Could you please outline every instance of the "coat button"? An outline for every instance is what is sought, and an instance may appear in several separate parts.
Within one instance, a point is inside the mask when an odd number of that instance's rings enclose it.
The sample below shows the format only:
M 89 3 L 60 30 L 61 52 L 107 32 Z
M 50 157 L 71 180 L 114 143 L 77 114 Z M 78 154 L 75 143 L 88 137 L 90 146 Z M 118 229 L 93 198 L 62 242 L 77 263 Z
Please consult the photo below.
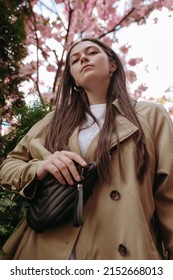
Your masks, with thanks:
M 118 248 L 119 253 L 123 256 L 125 256 L 127 253 L 127 248 L 122 244 L 120 244 Z
M 111 199 L 115 200 L 119 200 L 120 198 L 120 193 L 116 190 L 112 190 L 110 194 Z

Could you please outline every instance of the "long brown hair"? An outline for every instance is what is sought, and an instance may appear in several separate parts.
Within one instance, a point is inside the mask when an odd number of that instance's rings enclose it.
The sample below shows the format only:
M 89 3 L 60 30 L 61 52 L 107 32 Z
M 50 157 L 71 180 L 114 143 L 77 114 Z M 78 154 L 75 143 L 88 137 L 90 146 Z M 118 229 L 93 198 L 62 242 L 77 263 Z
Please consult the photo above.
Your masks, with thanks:
M 105 121 L 100 133 L 98 147 L 95 152 L 95 159 L 98 166 L 100 177 L 109 182 L 111 174 L 110 157 L 108 151 L 112 133 L 116 133 L 117 137 L 117 149 L 119 157 L 120 173 L 125 180 L 121 159 L 120 146 L 116 124 L 116 115 L 117 113 L 114 106 L 112 106 L 113 101 L 118 98 L 121 109 L 127 119 L 131 121 L 134 125 L 138 127 L 138 131 L 132 136 L 136 146 L 136 158 L 135 162 L 137 179 L 142 182 L 147 170 L 149 160 L 145 142 L 145 137 L 141 126 L 139 122 L 132 104 L 132 101 L 127 93 L 125 72 L 120 60 L 114 51 L 100 40 L 93 38 L 83 38 L 72 45 L 67 55 L 65 67 L 59 92 L 57 96 L 54 116 L 48 128 L 45 145 L 48 150 L 53 153 L 56 151 L 64 150 L 68 150 L 68 140 L 75 128 L 85 122 L 86 118 L 86 112 L 93 117 L 93 121 L 97 121 L 90 111 L 89 102 L 86 94 L 84 91 L 79 94 L 74 88 L 75 83 L 70 71 L 70 66 L 69 59 L 72 48 L 82 41 L 90 41 L 100 46 L 106 53 L 110 61 L 115 60 L 117 67 L 110 80 L 107 95 Z

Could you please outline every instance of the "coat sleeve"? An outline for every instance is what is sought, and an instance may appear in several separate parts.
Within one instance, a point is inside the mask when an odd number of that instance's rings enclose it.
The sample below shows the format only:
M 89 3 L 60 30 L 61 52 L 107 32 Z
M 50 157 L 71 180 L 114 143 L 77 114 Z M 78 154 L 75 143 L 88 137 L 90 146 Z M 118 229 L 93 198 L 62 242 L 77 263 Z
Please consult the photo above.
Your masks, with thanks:
M 173 259 L 173 124 L 171 119 L 169 115 L 163 107 L 157 104 L 151 114 L 155 116 L 150 117 L 150 122 L 152 126 L 153 136 L 155 147 L 155 157 L 156 167 L 154 189 L 153 188 L 156 208 L 156 213 L 158 221 L 163 242 L 168 254 L 168 259 Z
M 52 116 L 52 112 L 40 121 L 35 124 L 29 131 L 21 140 L 17 145 L 13 151 L 8 154 L 6 159 L 3 162 L 0 168 L 0 179 L 2 185 L 9 185 L 13 189 L 17 190 L 21 190 L 21 194 L 31 199 L 34 195 L 35 189 L 32 185 L 36 179 L 36 172 L 38 167 L 42 160 L 46 159 L 50 155 L 49 151 L 45 149 L 44 145 L 45 133 L 46 128 Z

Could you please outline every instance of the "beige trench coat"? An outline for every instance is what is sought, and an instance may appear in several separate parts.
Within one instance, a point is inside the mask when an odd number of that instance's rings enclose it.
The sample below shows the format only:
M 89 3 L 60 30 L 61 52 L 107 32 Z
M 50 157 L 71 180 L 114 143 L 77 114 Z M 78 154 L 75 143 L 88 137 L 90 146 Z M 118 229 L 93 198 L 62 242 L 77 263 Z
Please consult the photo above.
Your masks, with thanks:
M 121 155 L 126 181 L 122 180 L 119 174 L 119 170 L 117 152 L 114 151 L 111 158 L 112 162 L 112 174 L 111 183 L 99 182 L 95 188 L 92 195 L 85 205 L 84 214 L 84 224 L 80 227 L 73 227 L 71 223 L 41 233 L 37 233 L 27 226 L 26 220 L 22 221 L 17 229 L 5 244 L 3 249 L 7 253 L 6 258 L 17 259 L 52 259 L 59 260 L 68 259 L 75 244 L 77 259 L 86 260 L 100 260 L 104 259 L 111 260 L 130 260 L 135 259 L 139 260 L 150 259 L 154 260 L 162 259 L 161 253 L 158 247 L 154 228 L 153 219 L 154 212 L 156 211 L 164 244 L 168 253 L 168 258 L 173 260 L 173 126 L 170 118 L 164 108 L 159 105 L 148 102 L 138 102 L 136 106 L 136 112 L 146 136 L 146 143 L 150 158 L 150 163 L 147 174 L 142 185 L 136 180 L 134 163 L 135 151 L 135 144 L 130 136 L 139 129 L 123 116 L 117 99 L 112 106 L 116 106 L 118 114 L 118 126 L 121 145 Z M 14 188 L 20 190 L 22 194 L 27 197 L 33 197 L 35 190 L 34 183 L 37 168 L 41 161 L 47 158 L 51 153 L 44 148 L 45 129 L 48 125 L 53 113 L 49 113 L 46 117 L 35 125 L 20 142 L 17 146 L 8 156 L 1 168 L 0 176 L 4 184 L 12 184 Z M 81 154 L 77 139 L 78 135 L 78 127 L 69 139 L 69 146 L 70 150 Z M 93 160 L 93 152 L 97 146 L 98 134 L 90 145 L 85 158 L 89 162 Z M 115 146 L 117 142 L 115 135 L 112 136 L 111 146 Z

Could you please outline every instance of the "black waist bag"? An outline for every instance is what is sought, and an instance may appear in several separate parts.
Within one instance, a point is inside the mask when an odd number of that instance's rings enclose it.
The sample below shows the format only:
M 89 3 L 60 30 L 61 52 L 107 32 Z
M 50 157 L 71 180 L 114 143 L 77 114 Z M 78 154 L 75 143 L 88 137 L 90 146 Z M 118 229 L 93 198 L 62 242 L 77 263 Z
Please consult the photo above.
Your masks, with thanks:
M 29 226 L 38 232 L 42 232 L 43 231 L 63 224 L 73 219 L 73 226 L 81 226 L 83 219 L 83 205 L 91 194 L 94 187 L 98 179 L 98 173 L 96 163 L 92 163 L 87 165 L 87 167 L 81 167 L 79 164 L 75 164 L 78 171 L 81 176 L 81 182 L 75 182 L 75 185 L 71 186 L 67 184 L 66 185 L 62 185 L 56 180 L 54 176 L 48 175 L 44 180 L 37 183 L 37 188 L 35 196 L 32 200 L 29 201 L 30 206 L 27 215 L 27 221 Z

